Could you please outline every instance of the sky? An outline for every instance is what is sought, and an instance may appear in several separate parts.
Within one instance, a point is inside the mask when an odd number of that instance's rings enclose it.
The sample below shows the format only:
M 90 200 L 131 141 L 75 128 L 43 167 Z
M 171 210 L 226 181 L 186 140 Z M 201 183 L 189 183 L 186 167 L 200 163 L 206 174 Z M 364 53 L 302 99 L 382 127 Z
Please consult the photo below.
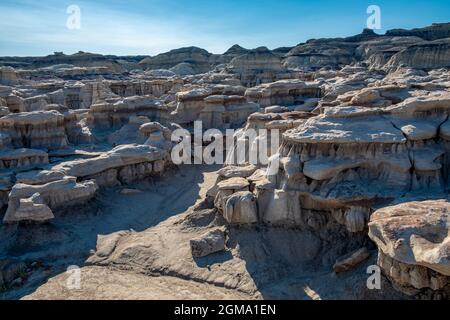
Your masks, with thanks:
M 381 29 L 375 31 L 381 34 L 389 29 L 423 27 L 435 22 L 450 22 L 450 9 L 449 0 L 282 0 L 275 1 L 263 0 L 102 0 L 95 1 L 74 0 L 0 0 L 0 56 L 43 56 L 59 51 L 69 54 L 81 51 L 105 54 L 126 55 L 153 55 L 173 49 L 188 46 L 197 46 L 214 53 L 223 53 L 235 43 L 247 48 L 266 46 L 271 49 L 284 46 L 293 46 L 312 38 L 349 36 L 360 33 L 367 24 L 367 9 L 369 5 L 378 5 L 381 10 Z M 74 16 L 66 11 L 70 5 L 76 5 L 80 10 L 80 28 L 67 28 L 67 20 Z

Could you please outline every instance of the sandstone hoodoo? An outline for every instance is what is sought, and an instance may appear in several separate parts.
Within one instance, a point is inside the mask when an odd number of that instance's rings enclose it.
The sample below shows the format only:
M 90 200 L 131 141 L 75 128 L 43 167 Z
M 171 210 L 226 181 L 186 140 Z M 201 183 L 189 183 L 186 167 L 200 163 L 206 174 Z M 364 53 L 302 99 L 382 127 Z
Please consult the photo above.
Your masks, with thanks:
M 379 248 L 378 263 L 385 273 L 400 289 L 408 294 L 417 294 L 420 290 L 435 291 L 444 289 L 449 286 L 450 268 L 449 252 L 450 248 L 448 225 L 450 221 L 449 211 L 450 207 L 447 200 L 431 201 L 409 202 L 380 209 L 373 214 L 369 226 L 369 235 Z
M 411 30 L 395 29 L 380 35 L 368 29 L 352 37 L 311 39 L 292 47 L 248 49 L 236 44 L 220 55 L 195 47 L 186 47 L 151 56 L 108 56 L 84 52 L 68 55 L 60 52 L 44 57 L 0 57 L 0 299 L 188 299 L 450 299 L 449 187 L 450 181 L 450 24 L 437 24 Z M 80 266 L 84 285 L 78 290 L 66 290 L 67 266 Z M 375 271 L 377 291 L 368 285 L 369 270 Z M 183 156 L 185 163 L 174 158 Z

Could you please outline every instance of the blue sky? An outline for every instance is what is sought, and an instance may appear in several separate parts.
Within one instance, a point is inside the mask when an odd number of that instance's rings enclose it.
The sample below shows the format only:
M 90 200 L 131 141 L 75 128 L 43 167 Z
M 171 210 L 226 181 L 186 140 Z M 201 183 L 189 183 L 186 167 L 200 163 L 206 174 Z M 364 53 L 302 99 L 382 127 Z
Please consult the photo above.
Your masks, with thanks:
M 23 56 L 36 55 L 46 55 L 55 51 L 73 53 L 79 50 L 107 54 L 128 55 L 139 54 L 152 55 L 172 49 L 185 46 L 198 46 L 215 53 L 221 53 L 236 43 L 248 48 L 266 46 L 273 49 L 282 46 L 292 46 L 311 38 L 347 36 L 359 33 L 366 25 L 367 15 L 366 10 L 369 5 L 374 4 L 381 7 L 382 29 L 376 32 L 383 33 L 388 29 L 421 27 L 436 22 L 450 22 L 450 6 L 448 0 L 307 0 L 150 0 L 102 0 L 96 1 L 66 0 L 0 0 L 0 56 L 11 55 Z M 66 21 L 69 16 L 66 12 L 67 6 L 74 4 L 81 8 L 81 30 L 70 30 L 66 28 Z

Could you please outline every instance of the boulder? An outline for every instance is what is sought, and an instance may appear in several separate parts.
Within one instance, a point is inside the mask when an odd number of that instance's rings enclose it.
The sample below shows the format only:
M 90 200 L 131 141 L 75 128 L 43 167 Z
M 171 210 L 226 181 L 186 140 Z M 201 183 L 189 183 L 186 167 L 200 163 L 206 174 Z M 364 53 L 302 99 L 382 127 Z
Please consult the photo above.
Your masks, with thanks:
M 377 245 L 380 253 L 379 260 L 380 266 L 389 277 L 401 287 L 410 287 L 417 289 L 430 288 L 434 290 L 441 289 L 450 283 L 450 244 L 449 237 L 450 203 L 446 200 L 431 200 L 419 202 L 409 202 L 383 208 L 374 212 L 369 223 L 369 236 Z
M 227 199 L 223 215 L 226 221 L 230 224 L 252 224 L 258 222 L 258 215 L 256 198 L 254 194 L 247 191 L 234 193 Z
M 257 167 L 253 165 L 250 165 L 246 166 L 227 166 L 223 168 L 218 171 L 218 175 L 223 178 L 226 179 L 238 177 L 243 178 L 247 178 L 251 176 L 257 169 Z
M 369 258 L 370 254 L 367 248 L 363 247 L 342 257 L 337 260 L 333 267 L 333 270 L 337 273 L 347 272 L 350 271 L 356 267 L 361 263 L 367 259 Z
M 51 182 L 41 185 L 29 185 L 18 183 L 14 185 L 9 195 L 8 207 L 3 220 L 4 223 L 14 223 L 18 221 L 21 215 L 25 216 L 29 219 L 32 215 L 37 215 L 39 218 L 44 217 L 49 218 L 52 216 L 51 211 L 47 210 L 47 205 L 51 210 L 82 203 L 93 198 L 98 188 L 97 184 L 93 181 L 87 181 L 78 183 L 74 177 L 65 177 L 64 179 Z M 34 196 L 38 194 L 41 196 Z
M 27 222 L 40 222 L 38 223 L 46 222 L 50 220 L 55 218 L 50 208 L 45 204 L 43 199 L 39 193 L 35 193 L 29 198 L 21 198 L 20 200 L 18 209 L 12 215 L 8 217 L 7 223 L 13 223 L 26 221 Z
M 225 250 L 226 241 L 225 234 L 223 228 L 216 228 L 211 230 L 199 237 L 191 240 L 190 241 L 192 256 L 198 258 L 207 256 L 211 254 Z
M 218 183 L 218 186 L 219 190 L 230 190 L 239 191 L 248 188 L 249 184 L 248 180 L 242 177 L 233 177 L 222 181 Z

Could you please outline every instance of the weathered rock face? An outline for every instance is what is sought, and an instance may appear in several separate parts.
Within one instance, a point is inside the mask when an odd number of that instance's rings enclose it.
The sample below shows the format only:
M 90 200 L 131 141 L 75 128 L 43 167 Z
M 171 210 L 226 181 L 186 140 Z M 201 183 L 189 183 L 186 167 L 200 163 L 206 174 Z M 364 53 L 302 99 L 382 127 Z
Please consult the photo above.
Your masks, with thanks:
M 22 113 L 16 114 L 11 114 L 4 117 L 0 118 L 0 132 L 1 132 L 10 136 L 12 145 L 17 148 L 23 147 L 30 148 L 48 148 L 55 149 L 67 146 L 68 143 L 64 125 L 64 116 L 60 113 L 56 111 L 47 111 L 43 112 L 39 111 L 37 112 Z
M 319 85 L 315 83 L 309 83 L 299 80 L 281 80 L 276 82 L 264 84 L 251 88 L 247 89 L 245 93 L 247 100 L 258 103 L 262 107 L 266 107 L 276 105 L 292 106 L 293 105 L 302 105 L 310 98 L 321 98 L 321 89 Z
M 102 155 L 96 158 L 86 159 L 64 162 L 53 167 L 51 170 L 61 172 L 68 176 L 73 176 L 84 180 L 95 179 L 100 186 L 107 186 L 134 181 L 155 174 L 159 174 L 164 170 L 166 153 L 165 151 L 148 145 L 121 145 Z
M 391 68 L 399 66 L 403 66 L 421 69 L 427 69 L 444 68 L 450 66 L 450 39 L 443 39 L 430 42 L 426 42 L 411 46 L 394 55 L 387 63 L 386 67 Z
M 17 75 L 17 74 L 13 68 L 9 67 L 1 67 L 0 70 L 0 84 L 7 85 L 12 85 L 16 84 L 18 80 Z
M 116 61 L 105 56 L 98 54 L 89 53 L 80 51 L 80 52 L 70 55 L 66 55 L 61 52 L 56 52 L 52 55 L 49 55 L 45 57 L 33 58 L 34 59 L 27 58 L 32 61 L 30 63 L 33 68 L 39 68 L 58 65 L 70 65 L 80 67 L 103 67 L 107 68 L 108 73 L 119 73 L 124 71 L 124 68 Z
M 450 37 L 450 23 L 433 23 L 431 26 L 423 28 L 417 28 L 410 30 L 400 29 L 396 29 L 388 30 L 386 33 L 387 36 L 401 36 L 403 37 L 408 36 L 412 36 L 419 37 L 423 39 L 431 41 L 439 39 L 448 38 Z
M 199 73 L 195 71 L 195 66 L 190 63 L 182 62 L 184 63 L 180 63 L 173 67 L 168 70 L 178 75 L 181 76 L 187 76 L 196 74 Z
M 200 113 L 199 118 L 205 126 L 207 128 L 221 128 L 239 125 L 245 122 L 249 115 L 254 112 L 259 110 L 259 105 L 255 103 L 249 102 L 242 96 L 211 95 L 211 96 L 205 98 L 204 100 L 206 104 L 205 108 Z
M 44 203 L 44 201 L 39 193 L 35 193 L 29 198 L 21 198 L 19 203 L 19 207 L 14 214 L 7 219 L 6 223 L 20 222 L 24 221 L 33 222 L 45 222 L 55 218 L 54 217 L 53 213 L 49 207 Z
M 239 192 L 235 193 L 228 198 L 225 205 L 224 212 L 224 217 L 228 223 L 233 224 L 250 224 L 258 222 L 258 216 L 256 204 L 256 198 L 254 194 L 250 192 L 244 191 L 246 192 Z
M 235 57 L 230 63 L 227 68 L 230 73 L 236 74 L 241 81 L 243 85 L 249 87 L 263 83 L 273 82 L 282 79 L 289 78 L 287 71 L 282 64 L 280 58 L 264 47 L 260 47 L 242 55 Z
M 229 149 L 226 159 L 225 164 L 231 167 L 225 167 L 224 170 L 228 168 L 234 168 L 234 164 L 254 163 L 263 166 L 267 166 L 268 160 L 271 156 L 277 154 L 280 143 L 280 138 L 283 133 L 298 126 L 298 125 L 315 115 L 307 112 L 293 111 L 291 107 L 282 107 L 284 111 L 279 113 L 271 112 L 257 112 L 250 115 L 244 128 L 237 131 L 234 135 L 235 145 L 232 153 Z M 240 153 L 243 145 L 248 146 L 245 148 L 245 154 Z M 258 146 L 258 150 L 254 149 Z M 257 159 L 254 155 L 258 155 Z
M 88 81 L 84 83 L 80 82 L 70 83 L 44 83 L 34 86 L 35 95 L 29 96 L 30 94 L 19 91 L 14 94 L 7 95 L 7 105 L 10 111 L 15 113 L 22 112 L 45 111 L 55 110 L 62 112 L 70 110 L 89 109 L 92 104 L 102 102 L 108 99 L 118 98 L 109 88 L 104 81 Z
M 359 45 L 363 43 L 369 43 L 372 41 L 377 40 L 380 36 L 374 33 L 373 30 L 368 29 L 364 29 L 362 33 L 358 35 L 346 38 L 324 39 L 313 39 L 306 42 L 295 47 L 286 54 L 284 62 L 285 66 L 290 68 L 309 69 L 319 69 L 326 66 L 336 68 L 342 67 L 361 60 L 357 50 Z
M 112 102 L 105 102 L 92 105 L 88 112 L 88 122 L 94 126 L 105 129 L 112 128 L 119 128 L 129 122 L 130 117 L 137 116 L 145 116 L 155 121 L 160 121 L 164 122 L 168 117 L 168 111 L 162 101 L 156 99 L 152 96 L 147 96 L 135 96 Z
M 42 150 L 38 150 L 21 148 L 22 149 L 6 150 L 0 151 L 0 169 L 30 169 L 44 165 L 48 163 L 48 154 Z
M 222 129 L 224 128 L 242 125 L 250 114 L 259 110 L 259 105 L 252 102 L 248 102 L 243 95 L 245 88 L 238 86 L 212 86 L 214 87 L 198 88 L 177 93 L 176 97 L 177 101 L 177 106 L 175 110 L 172 114 L 174 118 L 175 122 L 182 124 L 189 124 L 195 121 L 202 121 L 202 124 L 205 129 L 214 128 Z
M 320 277 L 332 270 L 343 275 L 333 278 L 335 282 L 373 257 L 373 239 L 379 250 L 378 263 L 388 278 L 403 291 L 412 294 L 429 292 L 448 293 L 448 208 L 446 201 L 413 202 L 385 208 L 389 204 L 431 198 L 447 198 L 450 185 L 450 73 L 441 67 L 448 67 L 448 26 L 440 25 L 424 30 L 392 31 L 381 37 L 368 29 L 355 37 L 311 40 L 292 48 L 281 48 L 271 51 L 265 47 L 249 50 L 236 45 L 220 56 L 195 48 L 183 48 L 153 57 L 109 57 L 84 53 L 68 56 L 58 53 L 48 57 L 15 60 L 27 69 L 0 68 L 0 107 L 0 205 L 6 224 L 21 224 L 7 229 L 28 230 L 49 230 L 61 224 L 34 226 L 60 217 L 61 210 L 72 205 L 87 205 L 100 187 L 124 186 L 103 190 L 101 197 L 113 190 L 117 196 L 131 199 L 145 196 L 145 183 L 138 189 L 131 183 L 157 176 L 153 184 L 170 164 L 172 130 L 184 127 L 191 130 L 194 121 L 201 120 L 204 130 L 238 128 L 233 140 L 249 146 L 250 134 L 256 130 L 256 142 L 267 143 L 267 156 L 262 154 L 255 165 L 248 164 L 253 150 L 245 150 L 243 163 L 236 162 L 237 154 L 230 154 L 214 185 L 199 192 L 207 197 L 194 205 L 188 213 L 141 233 L 126 231 L 99 239 L 98 251 L 89 262 L 128 267 L 205 282 L 253 293 L 278 279 L 293 271 L 303 273 L 320 266 Z M 200 268 L 216 258 L 224 261 Z M 215 181 L 205 176 L 205 184 Z
M 187 47 L 174 50 L 166 53 L 160 54 L 154 57 L 150 57 L 143 60 L 139 63 L 143 68 L 151 70 L 154 69 L 169 69 L 174 67 L 182 63 L 186 63 L 190 65 L 194 73 L 203 73 L 211 70 L 210 59 L 211 54 L 208 52 L 206 50 L 194 47 Z
M 362 34 L 352 37 L 332 39 L 313 39 L 297 46 L 287 53 L 283 61 L 284 65 L 289 68 L 310 69 L 315 70 L 325 67 L 340 68 L 346 65 L 357 62 L 367 62 L 373 69 L 392 68 L 403 66 L 426 69 L 448 67 L 448 50 L 447 46 L 450 29 L 448 24 L 436 24 L 427 28 L 408 30 L 388 30 L 384 36 L 375 35 L 372 30 L 365 30 Z
M 225 250 L 226 240 L 225 234 L 223 228 L 217 228 L 212 230 L 201 236 L 195 239 L 191 239 L 190 242 L 192 254 L 195 257 L 204 257 L 217 252 Z
M 335 203 L 346 203 L 348 199 L 360 201 L 367 204 L 376 199 L 395 197 L 411 192 L 421 192 L 431 188 L 440 192 L 445 190 L 446 164 L 442 162 L 446 140 L 434 141 L 438 137 L 438 129 L 447 119 L 447 115 L 441 115 L 446 109 L 448 92 L 438 92 L 426 96 L 409 98 L 397 105 L 381 108 L 349 107 L 328 107 L 323 114 L 310 119 L 296 129 L 284 133 L 284 145 L 279 156 L 288 158 L 287 162 L 296 161 L 301 164 L 293 171 L 296 175 L 285 174 L 285 179 L 277 179 L 277 183 L 301 191 L 311 188 L 319 188 L 313 192 L 315 201 L 321 199 Z M 298 188 L 302 175 L 306 182 L 309 178 L 318 183 L 308 183 L 306 189 Z M 420 115 L 428 112 L 429 116 L 425 119 Z
M 113 74 L 119 74 L 124 71 L 122 67 L 113 63 L 106 61 L 102 62 L 100 61 L 93 64 L 97 64 L 100 66 L 86 67 L 79 67 L 69 64 L 65 64 L 53 65 L 36 69 L 18 70 L 17 74 L 21 79 L 34 80 L 38 80 L 44 77 L 53 78 L 58 78 L 66 80 L 79 80 L 88 78 L 93 79 L 101 77 L 109 77 Z
M 215 206 L 229 224 L 259 224 L 298 228 L 312 232 L 324 243 L 346 243 L 347 249 L 329 248 L 323 259 L 324 264 L 334 259 L 336 272 L 346 271 L 368 258 L 367 250 L 360 249 L 366 245 L 368 225 L 373 210 L 402 197 L 423 197 L 441 195 L 445 196 L 448 188 L 448 124 L 450 97 L 446 80 L 436 87 L 429 83 L 430 75 L 423 73 L 404 73 L 403 81 L 400 86 L 394 73 L 369 84 L 363 76 L 336 95 L 336 82 L 342 74 L 361 71 L 356 68 L 350 68 L 333 75 L 321 87 L 326 98 L 321 98 L 317 108 L 313 111 L 319 114 L 297 112 L 295 117 L 286 103 L 267 108 L 265 113 L 256 113 L 250 116 L 245 129 L 254 128 L 280 129 L 282 133 L 282 143 L 278 153 L 272 155 L 269 166 L 275 162 L 279 162 L 279 171 L 274 173 L 264 168 L 255 172 L 252 176 L 238 173 L 242 171 L 226 166 L 221 172 L 237 172 L 237 175 L 222 176 L 208 194 L 214 201 Z M 428 274 L 428 288 L 443 288 L 443 278 L 431 279 L 435 270 Z M 256 199 L 256 207 L 249 206 L 251 199 Z M 380 256 L 386 261 L 393 258 L 385 254 Z M 239 215 L 233 219 L 237 207 Z M 241 203 L 245 209 L 242 216 Z M 286 121 L 292 115 L 294 120 Z M 448 228 L 444 222 L 442 228 Z
M 367 41 L 361 42 L 354 52 L 358 60 L 365 61 L 369 65 L 371 69 L 378 70 L 383 69 L 392 57 L 396 54 L 412 46 L 418 45 L 427 41 L 420 38 L 411 36 L 407 36 L 403 37 L 379 37 Z
M 110 99 L 117 97 L 109 88 L 109 84 L 102 81 L 95 81 L 93 82 L 88 82 L 81 86 L 77 96 L 77 92 L 74 93 L 70 92 L 70 87 L 64 90 L 65 101 L 64 105 L 71 109 L 89 109 L 91 105 L 97 103 Z
M 369 236 L 377 244 L 379 251 L 378 263 L 386 275 L 404 291 L 410 294 L 415 294 L 420 290 L 428 289 L 440 290 L 450 286 L 450 243 L 449 239 L 450 205 L 446 200 L 432 201 L 410 202 L 380 209 L 374 212 L 369 223 Z
M 88 181 L 80 183 L 76 183 L 76 178 L 72 177 L 67 177 L 63 179 L 40 185 L 15 184 L 9 195 L 8 208 L 3 220 L 4 223 L 13 223 L 21 221 L 45 221 L 51 219 L 52 215 L 50 209 L 58 209 L 65 208 L 69 206 L 82 203 L 92 198 L 98 188 L 97 184 L 93 181 Z M 37 192 L 40 196 L 34 196 Z
M 364 247 L 348 254 L 346 256 L 342 257 L 337 261 L 333 267 L 334 271 L 337 273 L 347 272 L 351 270 L 364 261 L 370 256 L 370 253 L 366 247 Z
M 120 96 L 124 97 L 139 96 L 148 95 L 152 95 L 157 98 L 159 98 L 162 96 L 171 92 L 177 92 L 184 82 L 180 79 L 176 78 L 170 79 L 139 80 L 129 81 L 109 81 L 108 84 L 112 92 Z
M 229 48 L 226 52 L 221 55 L 219 55 L 216 57 L 211 57 L 212 60 L 215 60 L 215 63 L 219 64 L 230 63 L 234 58 L 247 54 L 250 50 L 244 48 L 239 45 L 236 44 Z
M 306 43 L 298 46 L 288 52 L 284 61 L 284 66 L 293 69 L 319 69 L 325 66 L 337 67 L 353 63 L 357 61 L 354 53 L 358 43 L 349 43 L 338 40 L 311 40 Z

